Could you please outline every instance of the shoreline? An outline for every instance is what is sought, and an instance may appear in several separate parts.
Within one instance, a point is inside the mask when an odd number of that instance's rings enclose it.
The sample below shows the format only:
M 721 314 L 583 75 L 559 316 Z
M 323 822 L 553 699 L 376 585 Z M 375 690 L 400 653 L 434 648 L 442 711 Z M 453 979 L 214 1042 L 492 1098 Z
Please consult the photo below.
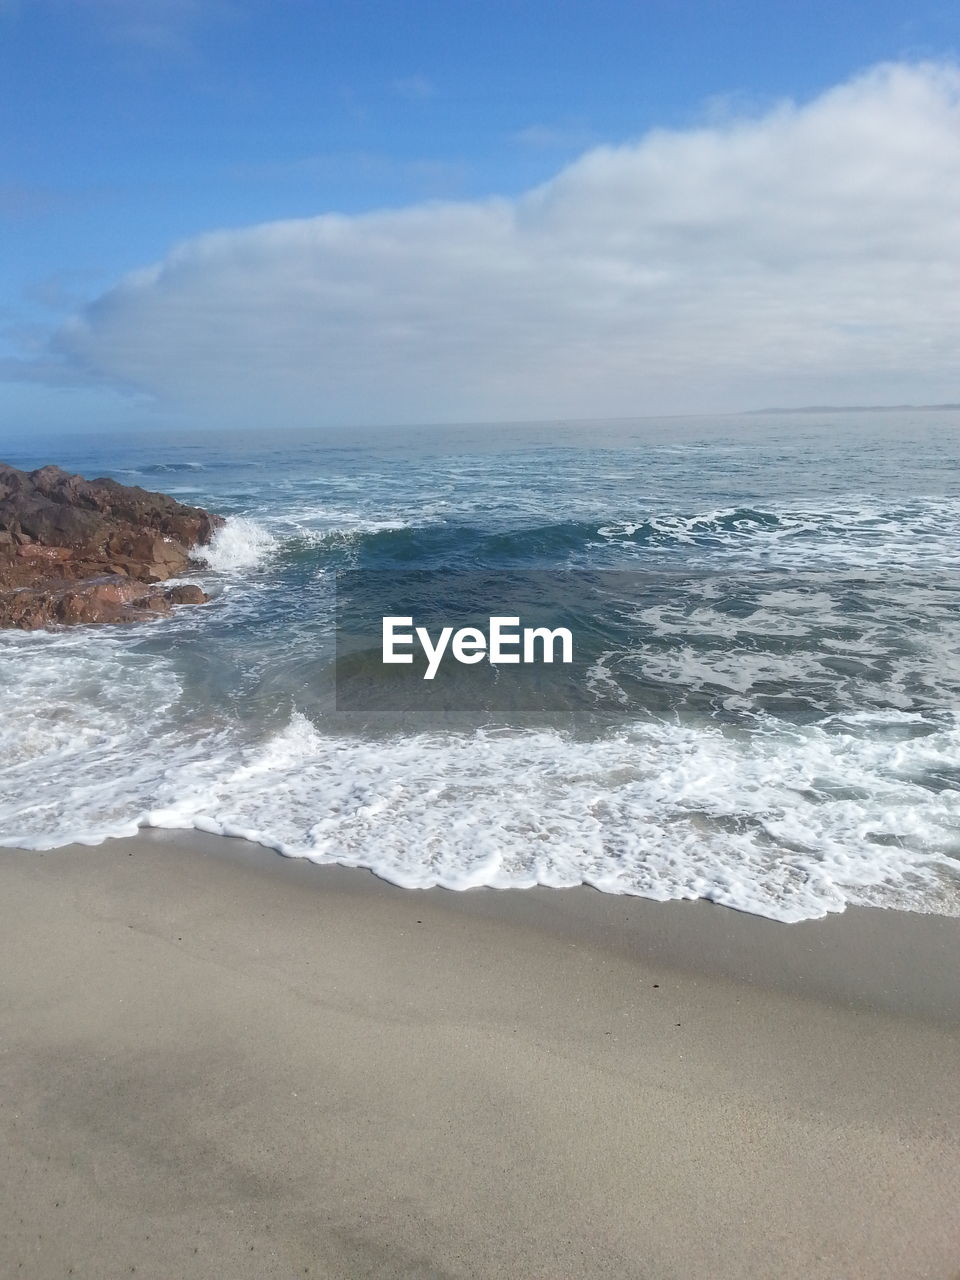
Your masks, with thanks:
M 428 1276 L 861 1277 L 957 1276 L 960 1250 L 953 1191 L 960 1176 L 960 983 L 960 922 L 864 906 L 821 920 L 786 925 L 700 901 L 660 903 L 581 890 L 402 890 L 364 871 L 292 860 L 237 839 L 153 830 L 93 847 L 0 852 L 0 1003 L 4 1006 L 0 1122 L 0 1271 L 27 1276 L 153 1277 Z
M 960 1024 L 960 985 L 953 977 L 960 969 L 960 918 L 877 906 L 852 905 L 819 919 L 783 922 L 704 899 L 657 900 L 638 896 L 609 894 L 585 885 L 559 889 L 547 887 L 497 889 L 486 885 L 466 890 L 403 888 L 364 868 L 317 864 L 242 838 L 175 829 L 143 828 L 137 836 L 110 840 L 99 846 L 65 846 L 80 851 L 134 842 L 219 860 L 257 875 L 286 877 L 303 892 L 366 895 L 400 905 L 422 901 L 467 921 L 497 920 L 523 930 L 536 930 L 557 941 L 590 946 L 638 962 L 717 977 L 821 1001 Z

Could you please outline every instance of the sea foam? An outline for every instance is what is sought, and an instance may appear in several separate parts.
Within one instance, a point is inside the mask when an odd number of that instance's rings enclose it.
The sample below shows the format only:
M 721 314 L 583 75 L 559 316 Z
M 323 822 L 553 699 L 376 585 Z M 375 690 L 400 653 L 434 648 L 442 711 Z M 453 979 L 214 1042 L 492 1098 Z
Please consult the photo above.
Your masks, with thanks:
M 862 902 L 960 914 L 960 792 L 946 788 L 934 794 L 922 779 L 960 759 L 960 721 L 945 722 L 938 732 L 913 738 L 916 718 L 906 713 L 851 717 L 838 725 L 790 728 L 770 720 L 749 736 L 656 723 L 633 725 L 598 740 L 578 741 L 558 732 L 415 733 L 376 742 L 326 733 L 299 712 L 265 739 L 245 734 L 225 719 L 205 718 L 187 732 L 177 705 L 182 693 L 172 669 L 162 662 L 138 663 L 115 646 L 95 651 L 73 638 L 53 645 L 16 691 L 25 714 L 3 732 L 22 764 L 6 776 L 0 798 L 0 844 L 45 848 L 130 834 L 145 825 L 246 837 L 290 856 L 363 867 L 403 887 L 567 887 L 585 883 L 606 892 L 659 899 L 702 897 L 786 922 L 815 917 Z M 53 700 L 41 676 L 53 666 L 67 679 Z M 92 683 L 115 694 L 98 708 L 87 698 Z M 131 705 L 136 680 L 139 716 Z
M 242 516 L 231 516 L 215 534 L 209 545 L 200 550 L 200 558 L 211 569 L 220 573 L 231 573 L 250 568 L 261 563 L 278 548 L 278 540 L 269 530 L 255 520 Z
M 239 509 L 204 552 L 214 605 L 123 629 L 0 635 L 0 684 L 9 713 L 0 720 L 0 844 L 40 849 L 131 834 L 146 825 L 246 836 L 290 856 L 363 867 L 407 887 L 577 885 L 658 899 L 703 897 L 780 920 L 803 920 L 859 902 L 960 915 L 960 640 L 954 587 L 959 503 L 953 428 L 924 445 L 847 446 L 832 427 L 804 453 L 790 421 L 763 448 L 743 447 L 733 468 L 722 441 L 681 448 L 583 449 L 580 427 L 567 449 L 452 458 L 391 451 L 386 462 L 312 446 L 257 454 L 256 491 L 242 494 L 230 459 L 197 472 L 193 499 L 213 509 Z M 663 569 L 668 590 L 621 604 L 635 635 L 620 647 L 601 645 L 587 687 L 623 713 L 615 727 L 580 737 L 558 730 L 409 733 L 377 739 L 346 735 L 318 712 L 314 693 L 331 659 L 333 572 L 341 567 L 450 564 Z M 844 488 L 851 473 L 877 493 L 851 494 Z

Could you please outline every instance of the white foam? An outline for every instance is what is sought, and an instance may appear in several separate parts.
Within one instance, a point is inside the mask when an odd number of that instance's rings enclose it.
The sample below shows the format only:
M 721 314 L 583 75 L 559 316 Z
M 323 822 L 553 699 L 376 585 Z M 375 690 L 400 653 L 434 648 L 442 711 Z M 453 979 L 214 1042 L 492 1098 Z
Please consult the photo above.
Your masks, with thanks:
M 75 631 L 4 636 L 0 652 L 0 676 L 4 693 L 18 714 L 5 717 L 0 728 L 0 756 L 6 764 L 0 774 L 0 844 L 37 848 L 53 848 L 68 840 L 95 843 L 110 835 L 134 834 L 141 815 L 169 768 L 177 772 L 209 746 L 203 733 L 182 724 L 180 683 L 170 663 L 154 655 L 137 653 L 129 645 L 129 633 L 119 637 Z
M 604 891 L 662 899 L 702 897 L 784 921 L 815 917 L 857 901 L 960 914 L 960 797 L 954 781 L 960 753 L 960 715 L 944 712 L 942 672 L 958 670 L 955 611 L 948 595 L 938 604 L 926 595 L 911 609 L 909 580 L 887 573 L 887 563 L 916 563 L 928 539 L 942 563 L 950 506 L 946 502 L 896 526 L 865 503 L 837 516 L 794 512 L 775 526 L 748 526 L 721 538 L 775 551 L 789 564 L 811 530 L 820 556 L 829 521 L 838 521 L 835 558 L 862 555 L 865 575 L 874 568 L 873 521 L 880 521 L 886 568 L 861 587 L 876 618 L 811 648 L 738 656 L 729 647 L 740 631 L 791 638 L 850 621 L 829 590 L 774 589 L 760 594 L 746 624 L 714 604 L 719 584 L 705 581 L 701 598 L 637 612 L 637 618 L 662 642 L 663 652 L 638 654 L 644 677 L 694 690 L 710 687 L 751 712 L 750 727 L 641 723 L 589 742 L 555 733 L 414 734 L 377 743 L 328 733 L 299 714 L 269 736 L 214 704 L 196 705 L 173 658 L 130 643 L 137 630 L 95 636 L 82 632 L 0 636 L 0 686 L 15 712 L 0 723 L 0 844 L 41 849 L 129 834 L 146 824 L 245 836 L 293 857 L 367 867 L 402 886 L 451 888 L 590 884 Z M 217 617 L 257 607 L 249 568 L 269 561 L 287 527 L 233 516 L 205 553 L 211 571 L 229 577 Z M 818 680 L 830 681 L 829 713 L 818 724 L 792 728 L 754 706 L 754 691 L 771 685 L 816 699 Z M 391 510 L 376 521 L 341 507 L 311 516 L 310 535 L 320 538 L 399 527 Z M 885 594 L 925 622 L 906 655 L 884 640 Z M 607 652 L 589 673 L 594 688 L 614 698 L 633 655 Z M 869 666 L 878 655 L 887 659 L 881 680 L 840 677 L 823 663 L 837 656 Z M 163 627 L 204 627 L 207 611 L 183 611 Z M 700 536 L 688 521 L 683 536 Z
M 868 901 L 960 912 L 960 792 L 931 793 L 919 780 L 924 770 L 952 764 L 960 751 L 960 724 L 923 739 L 886 741 L 817 729 L 767 731 L 745 739 L 711 730 L 649 724 L 595 742 L 575 742 L 557 733 L 456 736 L 426 733 L 375 743 L 326 736 L 297 714 L 284 731 L 246 753 L 234 768 L 144 816 L 150 825 L 189 827 L 252 839 L 290 856 L 365 867 L 404 887 L 508 887 L 592 885 L 602 890 L 661 899 L 704 897 L 786 922 L 842 910 L 847 902 Z
M 265 527 L 252 519 L 242 516 L 231 516 L 215 534 L 210 544 L 199 551 L 198 557 L 210 568 L 219 573 L 232 573 L 257 566 L 278 549 L 278 539 Z
M 0 653 L 18 714 L 0 726 L 6 768 L 0 780 L 0 843 L 40 849 L 131 834 L 144 824 L 246 837 L 291 856 L 365 867 L 404 887 L 508 887 L 593 885 L 602 891 L 664 899 L 702 897 L 786 922 L 815 917 L 857 901 L 960 914 L 960 790 L 931 790 L 930 777 L 953 770 L 960 755 L 960 717 L 916 738 L 916 713 L 860 711 L 814 727 L 788 728 L 772 718 L 758 718 L 750 733 L 661 723 L 638 724 L 594 741 L 576 741 L 559 733 L 414 734 L 376 742 L 324 733 L 300 714 L 262 741 L 217 708 L 196 712 L 167 660 L 125 647 L 119 638 L 73 634 L 14 638 Z
M 801 505 L 777 504 L 774 511 L 760 512 L 741 507 L 716 508 L 690 515 L 653 513 L 633 519 L 609 520 L 597 528 L 598 537 L 630 554 L 648 554 L 651 548 L 683 548 L 687 565 L 696 563 L 697 548 L 707 560 L 719 548 L 755 564 L 776 563 L 785 566 L 812 564 L 822 567 L 875 569 L 879 547 L 885 563 L 916 567 L 942 563 L 945 555 L 955 556 L 957 523 L 960 518 L 960 499 L 948 497 L 917 498 L 895 510 L 866 495 L 845 497 L 830 509 L 813 509 Z M 637 533 L 645 535 L 640 542 L 635 541 Z

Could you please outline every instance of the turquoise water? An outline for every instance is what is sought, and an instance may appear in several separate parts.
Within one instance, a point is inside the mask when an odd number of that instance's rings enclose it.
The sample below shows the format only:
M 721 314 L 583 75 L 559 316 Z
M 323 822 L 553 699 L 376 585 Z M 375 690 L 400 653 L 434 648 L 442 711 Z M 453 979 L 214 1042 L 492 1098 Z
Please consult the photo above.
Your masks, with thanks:
M 591 883 L 601 889 L 664 898 L 701 896 L 786 921 L 819 915 L 854 901 L 955 913 L 960 905 L 960 432 L 960 412 L 889 412 L 354 432 L 78 438 L 0 444 L 0 457 L 22 468 L 48 463 L 162 490 L 232 517 L 201 572 L 214 601 L 166 620 L 122 629 L 0 635 L 0 670 L 6 710 L 0 788 L 0 843 L 41 848 L 129 833 L 144 823 L 243 834 L 292 855 L 364 866 L 409 887 Z M 405 715 L 373 663 L 363 668 L 364 716 L 346 720 L 334 705 L 336 571 L 396 576 L 422 570 L 501 576 L 539 574 L 556 583 L 556 611 L 576 620 L 584 660 L 556 677 L 539 713 L 520 722 L 497 684 L 476 707 L 459 697 L 460 716 L 426 723 Z

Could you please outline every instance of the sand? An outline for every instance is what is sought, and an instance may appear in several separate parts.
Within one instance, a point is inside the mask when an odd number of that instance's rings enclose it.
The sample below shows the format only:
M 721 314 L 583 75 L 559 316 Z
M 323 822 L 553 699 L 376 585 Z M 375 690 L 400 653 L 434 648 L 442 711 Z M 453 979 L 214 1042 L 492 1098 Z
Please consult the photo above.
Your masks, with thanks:
M 784 926 L 701 903 L 660 904 L 581 891 L 404 892 L 360 872 L 295 863 L 236 841 L 147 832 L 134 839 L 48 853 L 0 852 L 0 1276 L 94 1278 L 426 1277 L 863 1278 L 960 1277 L 960 921 L 861 908 L 821 922 Z

